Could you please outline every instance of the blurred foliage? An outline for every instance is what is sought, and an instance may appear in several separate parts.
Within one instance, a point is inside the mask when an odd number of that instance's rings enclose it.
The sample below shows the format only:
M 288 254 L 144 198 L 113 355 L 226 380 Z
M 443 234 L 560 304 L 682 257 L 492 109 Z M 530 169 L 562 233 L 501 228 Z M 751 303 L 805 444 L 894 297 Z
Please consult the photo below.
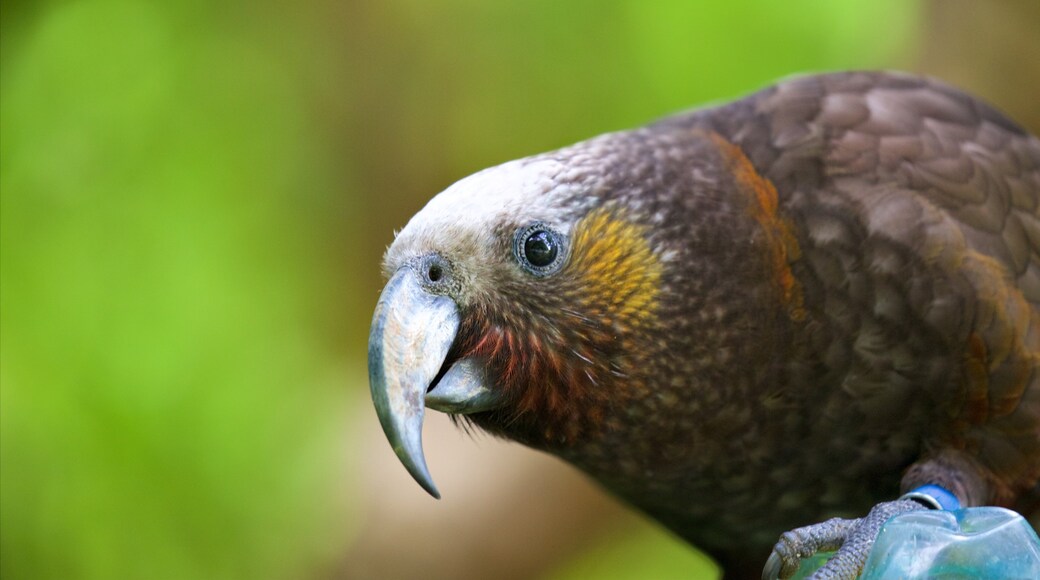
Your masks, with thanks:
M 4 578 L 129 578 L 290 577 L 337 544 L 329 535 L 341 527 L 323 502 L 335 501 L 336 457 L 329 455 L 329 435 L 344 397 L 328 379 L 335 363 L 313 326 L 322 254 L 318 238 L 306 232 L 322 220 L 312 191 L 326 175 L 300 118 L 300 101 L 282 66 L 260 45 L 219 27 L 184 18 L 191 13 L 133 2 L 60 4 L 38 15 L 12 61 L 3 63 L 2 150 L 2 404 L 2 569 Z
M 353 445 L 344 436 L 348 408 L 368 405 L 363 361 L 368 319 L 380 284 L 378 260 L 394 229 L 448 182 L 486 165 L 639 123 L 702 102 L 730 97 L 799 71 L 901 65 L 917 4 L 903 1 L 720 2 L 393 0 L 378 2 L 132 2 L 128 0 L 73 0 L 3 5 L 0 86 L 0 572 L 4 578 L 301 578 L 347 569 L 339 560 L 356 529 Z M 687 549 L 657 532 L 626 543 L 610 543 L 564 567 L 555 577 L 639 577 L 654 569 L 663 576 L 691 574 Z
M 652 530 L 639 530 L 634 533 L 611 536 L 550 574 L 546 580 L 578 580 L 589 579 L 606 580 L 651 579 L 661 580 L 668 579 L 711 578 L 719 573 L 712 562 L 683 543 L 663 538 Z

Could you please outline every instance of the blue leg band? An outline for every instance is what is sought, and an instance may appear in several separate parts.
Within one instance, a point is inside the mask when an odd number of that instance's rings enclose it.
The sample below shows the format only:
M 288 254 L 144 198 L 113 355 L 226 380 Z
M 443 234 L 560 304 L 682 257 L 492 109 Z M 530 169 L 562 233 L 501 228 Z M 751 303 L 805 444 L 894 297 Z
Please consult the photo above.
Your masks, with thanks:
M 960 509 L 960 503 L 957 497 L 952 493 L 944 488 L 937 485 L 929 484 L 917 488 L 904 495 L 899 499 L 909 499 L 917 501 L 924 504 L 933 509 L 938 509 L 950 511 Z

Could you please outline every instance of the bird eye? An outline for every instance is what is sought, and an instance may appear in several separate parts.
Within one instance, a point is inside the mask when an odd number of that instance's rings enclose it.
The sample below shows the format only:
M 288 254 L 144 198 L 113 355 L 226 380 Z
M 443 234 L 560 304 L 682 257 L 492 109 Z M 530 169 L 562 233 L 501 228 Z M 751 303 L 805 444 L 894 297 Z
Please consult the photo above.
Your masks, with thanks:
M 547 276 L 557 271 L 562 265 L 565 254 L 564 237 L 544 224 L 537 223 L 526 227 L 518 231 L 515 242 L 514 252 L 521 265 L 528 271 L 537 276 Z
M 546 267 L 552 264 L 558 254 L 558 246 L 555 237 L 548 231 L 541 230 L 532 233 L 526 240 L 524 246 L 525 257 L 534 267 Z

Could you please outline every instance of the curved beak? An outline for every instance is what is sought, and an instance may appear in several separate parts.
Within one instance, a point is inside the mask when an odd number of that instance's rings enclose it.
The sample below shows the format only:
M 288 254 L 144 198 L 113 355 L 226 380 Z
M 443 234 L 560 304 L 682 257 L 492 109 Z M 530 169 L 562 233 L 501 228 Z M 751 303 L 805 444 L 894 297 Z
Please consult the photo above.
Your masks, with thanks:
M 369 375 L 372 397 L 383 430 L 398 457 L 415 480 L 435 498 L 441 497 L 427 468 L 422 446 L 422 425 L 426 406 L 452 413 L 471 413 L 495 408 L 502 403 L 487 383 L 482 359 L 465 358 L 456 361 L 431 390 L 431 386 L 444 366 L 447 355 L 456 337 L 460 322 L 458 306 L 450 297 L 430 293 L 423 288 L 414 269 L 405 265 L 394 274 L 382 292 L 374 313 L 368 348 Z

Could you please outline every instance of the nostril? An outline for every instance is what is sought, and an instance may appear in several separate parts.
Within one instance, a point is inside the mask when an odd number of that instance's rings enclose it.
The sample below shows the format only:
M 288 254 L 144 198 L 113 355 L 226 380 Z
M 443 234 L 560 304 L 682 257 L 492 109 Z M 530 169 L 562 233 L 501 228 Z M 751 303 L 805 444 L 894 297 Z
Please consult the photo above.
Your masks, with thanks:
M 439 264 L 434 263 L 429 265 L 427 276 L 430 282 L 437 282 L 442 279 L 443 274 L 443 270 Z

